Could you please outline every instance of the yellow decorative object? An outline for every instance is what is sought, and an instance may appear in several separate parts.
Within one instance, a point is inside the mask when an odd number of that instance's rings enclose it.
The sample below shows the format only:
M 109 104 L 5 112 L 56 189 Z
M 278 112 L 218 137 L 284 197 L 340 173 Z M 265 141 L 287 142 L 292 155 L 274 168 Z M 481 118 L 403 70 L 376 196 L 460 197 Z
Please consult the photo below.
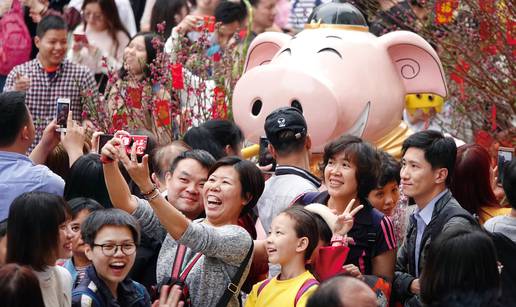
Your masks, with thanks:
M 258 144 L 254 144 L 254 145 L 249 146 L 241 150 L 241 154 L 244 159 L 248 159 L 259 154 L 259 146 Z
M 408 112 L 413 115 L 417 109 L 422 109 L 424 113 L 429 113 L 430 109 L 433 108 L 438 112 L 441 112 L 444 104 L 444 98 L 438 95 L 430 93 L 420 93 L 416 94 L 410 94 L 405 96 L 405 105 Z

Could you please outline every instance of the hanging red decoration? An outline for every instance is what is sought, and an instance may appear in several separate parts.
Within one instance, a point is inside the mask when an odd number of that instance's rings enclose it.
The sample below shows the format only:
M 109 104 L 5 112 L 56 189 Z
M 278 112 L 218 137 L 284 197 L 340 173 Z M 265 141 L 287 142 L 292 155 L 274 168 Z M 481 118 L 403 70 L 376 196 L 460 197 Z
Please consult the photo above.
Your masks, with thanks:
M 183 67 L 181 63 L 175 63 L 170 66 L 172 77 L 172 85 L 173 89 L 184 89 L 184 88 Z
M 506 24 L 507 28 L 506 33 L 506 39 L 508 44 L 511 45 L 516 45 L 516 21 L 509 18 L 508 17 Z
M 112 119 L 114 130 L 122 130 L 126 127 L 128 123 L 127 119 L 127 115 L 124 111 L 124 113 L 118 114 L 117 113 L 113 114 Z
M 468 72 L 470 67 L 468 63 L 467 62 L 463 60 L 459 60 L 455 67 L 454 71 L 450 74 L 450 78 L 455 82 L 458 84 L 461 98 L 463 101 L 465 98 L 464 83 L 464 77 L 467 73 Z
M 156 125 L 159 127 L 167 126 L 170 125 L 171 121 L 170 112 L 169 101 L 164 99 L 156 99 L 154 105 L 154 115 L 156 118 Z
M 491 127 L 492 131 L 495 131 L 497 128 L 497 123 L 496 119 L 497 111 L 496 106 L 497 105 L 493 104 L 491 110 Z
M 225 101 L 225 93 L 223 88 L 219 87 L 215 87 L 214 90 L 214 99 L 212 109 L 212 118 L 217 119 L 226 119 L 227 117 L 227 107 Z
M 138 87 L 128 87 L 127 89 L 127 93 L 126 102 L 127 106 L 133 108 L 137 109 L 141 109 L 142 105 L 141 103 L 142 93 L 142 89 Z

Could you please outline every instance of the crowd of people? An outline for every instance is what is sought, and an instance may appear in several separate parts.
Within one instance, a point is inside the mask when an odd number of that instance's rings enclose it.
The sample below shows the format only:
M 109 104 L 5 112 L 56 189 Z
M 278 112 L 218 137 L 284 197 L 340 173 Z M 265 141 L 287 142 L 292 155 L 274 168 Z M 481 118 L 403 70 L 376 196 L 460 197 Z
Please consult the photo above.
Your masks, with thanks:
M 181 139 L 162 145 L 155 134 L 146 130 L 116 131 L 111 139 L 102 141 L 105 131 L 90 131 L 83 121 L 82 93 L 106 91 L 110 66 L 119 72 L 119 80 L 108 89 L 116 92 L 123 82 L 137 82 L 151 77 L 149 67 L 160 51 L 154 41 L 161 41 L 165 52 L 174 56 L 173 44 L 183 36 L 193 41 L 199 38 L 196 29 L 205 16 L 213 16 L 219 26 L 210 43 L 218 51 L 225 49 L 247 22 L 248 12 L 243 2 L 223 0 L 83 0 L 23 0 L 25 23 L 34 43 L 31 57 L 0 77 L 0 177 L 0 303 L 9 306 L 152 306 L 156 307 L 193 306 L 506 306 L 516 305 L 516 268 L 513 260 L 516 255 L 516 158 L 498 166 L 489 151 L 477 143 L 457 146 L 455 140 L 435 130 L 421 130 L 405 139 L 399 160 L 357 136 L 343 135 L 327 143 L 315 169 L 310 134 L 303 111 L 295 107 L 278 108 L 267 115 L 264 125 L 269 155 L 274 158 L 274 165 L 259 165 L 241 154 L 246 138 L 234 121 L 212 119 L 188 130 Z M 325 1 L 302 1 L 250 0 L 253 11 L 250 38 L 270 30 L 296 32 L 306 20 L 308 10 Z M 395 6 L 379 0 L 381 11 L 370 28 L 382 34 L 382 13 L 394 8 L 414 17 L 423 13 L 421 1 L 401 1 Z M 69 110 L 65 121 L 56 121 L 56 101 L 67 101 Z M 20 0 L 0 0 L 0 17 L 8 13 Z M 116 113 L 122 102 L 112 97 L 106 101 L 108 112 Z M 167 95 L 161 87 L 146 89 L 156 95 Z M 135 135 L 146 139 L 141 153 Z
M 232 121 L 211 120 L 189 131 L 183 140 L 157 146 L 151 134 L 144 155 L 136 155 L 136 144 L 126 148 L 123 138 L 132 136 L 129 132 L 119 131 L 101 147 L 98 133 L 87 139 L 85 130 L 76 123 L 68 112 L 67 132 L 57 133 L 55 120 L 47 126 L 30 156 L 26 155 L 37 135 L 24 92 L 14 91 L 0 94 L 0 180 L 1 238 L 0 299 L 10 306 L 183 306 L 322 306 L 386 306 L 400 303 L 406 306 L 505 306 L 514 302 L 514 269 L 516 213 L 516 159 L 503 166 L 503 183 L 498 183 L 486 150 L 477 145 L 463 145 L 457 149 L 454 140 L 434 130 L 419 131 L 404 141 L 401 162 L 358 137 L 344 135 L 326 144 L 319 168 L 322 180 L 310 170 L 311 143 L 309 130 L 301 110 L 292 107 L 279 108 L 268 115 L 264 125 L 270 152 L 278 164 L 273 172 L 239 156 L 244 140 L 242 132 Z M 66 153 L 47 163 L 60 145 Z M 493 189 L 501 184 L 504 192 L 501 199 L 494 196 Z M 475 161 L 475 167 L 464 166 L 469 160 Z M 482 220 L 483 212 L 492 218 Z M 403 204 L 407 198 L 415 205 Z

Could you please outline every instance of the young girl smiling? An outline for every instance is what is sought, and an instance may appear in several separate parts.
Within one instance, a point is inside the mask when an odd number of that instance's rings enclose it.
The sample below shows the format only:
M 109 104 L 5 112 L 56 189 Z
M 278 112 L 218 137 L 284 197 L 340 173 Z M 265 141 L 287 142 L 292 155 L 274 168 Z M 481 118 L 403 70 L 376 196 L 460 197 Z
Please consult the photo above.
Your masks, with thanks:
M 308 211 L 300 206 L 294 206 L 285 210 L 274 219 L 271 225 L 271 230 L 266 240 L 266 245 L 269 262 L 273 264 L 278 264 L 282 267 L 280 274 L 272 279 L 268 279 L 254 285 L 245 305 L 246 307 L 261 306 L 305 306 L 308 297 L 316 290 L 318 283 L 314 277 L 305 267 L 306 262 L 311 256 L 318 242 L 319 236 L 315 217 Z

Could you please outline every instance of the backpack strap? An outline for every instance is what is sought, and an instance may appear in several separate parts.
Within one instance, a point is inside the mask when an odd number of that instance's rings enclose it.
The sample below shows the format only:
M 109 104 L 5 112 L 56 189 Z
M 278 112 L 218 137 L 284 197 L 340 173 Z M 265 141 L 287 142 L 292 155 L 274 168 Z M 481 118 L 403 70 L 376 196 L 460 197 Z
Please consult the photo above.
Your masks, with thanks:
M 302 285 L 298 291 L 295 297 L 294 306 L 297 306 L 297 304 L 301 297 L 305 294 L 307 290 L 316 285 L 319 285 L 319 283 L 316 279 L 312 278 L 311 279 L 307 279 Z
M 271 279 L 267 279 L 261 283 L 257 290 L 257 297 L 258 297 L 267 284 L 271 281 Z
M 85 295 L 91 298 L 95 306 L 99 307 L 102 306 L 101 302 L 97 295 L 94 291 L 87 287 L 78 287 L 73 291 L 73 295 L 71 296 L 80 296 L 82 300 L 82 295 Z

